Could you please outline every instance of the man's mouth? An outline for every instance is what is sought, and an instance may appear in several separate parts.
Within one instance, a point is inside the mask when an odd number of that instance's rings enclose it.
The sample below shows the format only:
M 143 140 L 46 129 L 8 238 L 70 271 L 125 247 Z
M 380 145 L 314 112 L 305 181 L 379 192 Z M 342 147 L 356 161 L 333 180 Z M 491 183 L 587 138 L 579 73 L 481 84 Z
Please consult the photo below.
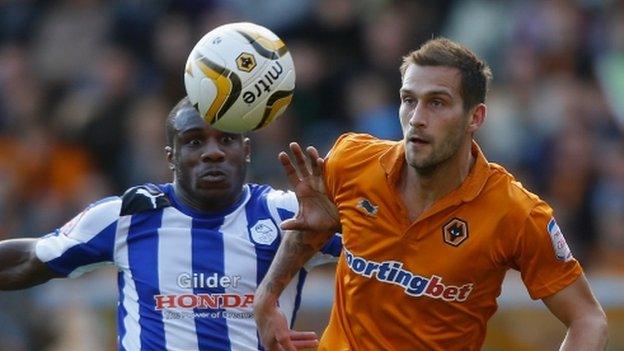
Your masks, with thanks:
M 430 143 L 428 139 L 426 139 L 416 136 L 410 136 L 407 140 L 412 143 L 418 145 L 425 145 Z
M 200 174 L 200 178 L 201 180 L 213 183 L 220 182 L 227 180 L 227 175 L 225 172 L 218 170 L 210 170 Z

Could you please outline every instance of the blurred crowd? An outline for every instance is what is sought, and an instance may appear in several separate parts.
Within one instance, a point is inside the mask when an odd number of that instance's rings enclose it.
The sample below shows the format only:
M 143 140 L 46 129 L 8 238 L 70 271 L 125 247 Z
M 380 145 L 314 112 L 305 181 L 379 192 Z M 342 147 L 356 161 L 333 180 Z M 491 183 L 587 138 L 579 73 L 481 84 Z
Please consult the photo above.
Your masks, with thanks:
M 194 42 L 211 29 L 227 22 L 250 21 L 270 27 L 287 43 L 296 65 L 297 85 L 291 107 L 272 126 L 252 134 L 252 162 L 249 180 L 285 187 L 285 178 L 275 157 L 291 140 L 315 144 L 325 153 L 335 138 L 344 131 L 366 132 L 383 138 L 401 139 L 398 117 L 401 57 L 427 39 L 442 35 L 465 44 L 491 64 L 495 76 L 488 98 L 488 119 L 477 137 L 489 160 L 504 165 L 529 189 L 537 193 L 555 208 L 558 221 L 573 251 L 589 273 L 624 275 L 624 0 L 526 0 L 508 1 L 482 0 L 396 1 L 386 0 L 164 0 L 154 1 L 120 0 L 0 1 L 0 239 L 42 235 L 63 224 L 89 203 L 101 197 L 121 193 L 126 187 L 144 182 L 166 182 L 172 179 L 164 158 L 164 120 L 171 107 L 184 95 L 183 68 Z M 54 336 L 42 311 L 64 296 L 43 287 L 26 292 L 2 295 L 0 302 L 0 326 L 12 326 L 0 331 L 0 350 L 44 350 Z

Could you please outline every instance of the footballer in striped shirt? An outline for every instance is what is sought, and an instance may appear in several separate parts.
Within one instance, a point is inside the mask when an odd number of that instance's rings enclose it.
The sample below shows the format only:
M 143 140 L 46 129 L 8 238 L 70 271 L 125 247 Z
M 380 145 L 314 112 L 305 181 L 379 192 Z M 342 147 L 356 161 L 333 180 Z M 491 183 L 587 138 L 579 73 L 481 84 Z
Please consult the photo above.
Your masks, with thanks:
M 276 190 L 266 185 L 245 183 L 247 165 L 250 160 L 250 140 L 243 135 L 219 131 L 206 124 L 185 97 L 173 109 L 167 119 L 167 137 L 166 156 L 174 175 L 172 184 L 146 184 L 130 188 L 121 196 L 109 197 L 93 203 L 64 226 L 41 238 L 8 240 L 0 243 L 0 290 L 24 289 L 58 277 L 75 277 L 104 265 L 114 265 L 118 270 L 118 349 L 123 350 L 262 350 L 253 316 L 252 307 L 255 289 L 265 275 L 283 237 L 288 234 L 280 229 L 281 222 L 294 216 L 299 205 L 293 192 Z M 292 325 L 300 304 L 303 284 L 308 270 L 315 265 L 335 261 L 342 248 L 338 233 L 325 246 L 297 275 L 279 299 L 280 308 Z M 293 332 L 291 339 L 301 348 L 317 345 L 315 333 Z

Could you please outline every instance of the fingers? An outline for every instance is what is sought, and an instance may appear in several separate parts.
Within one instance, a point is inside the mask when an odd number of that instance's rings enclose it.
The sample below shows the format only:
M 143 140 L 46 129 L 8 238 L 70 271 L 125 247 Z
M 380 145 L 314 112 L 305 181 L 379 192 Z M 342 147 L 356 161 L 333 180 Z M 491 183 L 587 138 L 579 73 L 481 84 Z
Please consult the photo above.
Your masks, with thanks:
M 318 152 L 316 148 L 313 146 L 309 146 L 306 150 L 311 160 L 311 164 L 312 174 L 315 176 L 319 177 L 323 175 L 323 166 L 324 162 L 323 158 L 320 157 Z
M 298 350 L 301 349 L 314 348 L 318 346 L 318 338 L 315 332 L 309 332 L 291 331 L 290 338 L 293 344 Z
M 280 152 L 278 158 L 286 172 L 290 186 L 295 186 L 303 179 L 308 178 L 311 174 L 315 177 L 323 177 L 324 163 L 323 158 L 319 156 L 318 150 L 313 146 L 307 147 L 305 154 L 304 152 L 299 144 L 295 142 L 288 144 L 294 158 L 294 162 L 286 152 Z
M 292 345 L 292 347 L 284 346 L 276 342 L 274 345 L 268 346 L 264 348 L 268 351 L 297 351 L 297 350 L 296 346 Z
M 291 340 L 317 340 L 317 335 L 315 332 L 311 331 L 299 331 L 291 330 L 290 332 L 290 336 Z
M 318 347 L 319 343 L 318 340 L 304 340 L 300 341 L 293 341 L 293 344 L 296 349 L 297 350 L 308 349 L 312 349 Z
M 318 152 L 316 148 L 313 146 L 308 146 L 306 149 L 306 151 L 311 159 L 314 160 L 318 159 L 320 157 Z
M 292 187 L 296 187 L 300 180 L 299 175 L 298 177 L 297 171 L 287 153 L 283 151 L 279 153 L 278 157 L 286 173 L 288 181 Z
M 306 178 L 310 175 L 310 171 L 307 164 L 307 158 L 304 154 L 299 144 L 295 142 L 291 142 L 289 145 L 292 153 L 295 159 L 296 165 L 297 163 L 297 168 L 300 173 L 302 178 Z
M 281 229 L 287 231 L 305 231 L 312 230 L 316 229 L 305 222 L 306 221 L 296 218 L 293 218 L 286 220 L 281 223 L 280 226 Z
M 294 218 L 289 219 L 284 221 L 280 224 L 280 228 L 283 230 L 296 230 L 298 229 L 297 220 Z
M 290 335 L 286 334 L 281 334 L 283 335 L 276 335 L 276 341 L 278 346 L 282 349 L 286 351 L 297 351 L 297 348 L 293 342 L 290 338 Z

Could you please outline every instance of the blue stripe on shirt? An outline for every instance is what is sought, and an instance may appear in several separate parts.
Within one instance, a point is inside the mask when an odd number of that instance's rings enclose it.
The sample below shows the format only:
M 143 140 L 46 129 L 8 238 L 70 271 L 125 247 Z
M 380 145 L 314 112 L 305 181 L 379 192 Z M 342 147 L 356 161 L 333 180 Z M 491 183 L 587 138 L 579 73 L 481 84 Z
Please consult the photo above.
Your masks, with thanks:
M 341 254 L 342 247 L 341 236 L 335 235 L 321 248 L 320 252 L 331 255 L 337 257 Z M 286 209 L 281 208 L 277 208 L 278 213 L 282 221 L 292 218 L 294 215 L 294 213 Z
M 220 218 L 204 219 L 194 218 L 192 226 L 192 265 L 193 273 L 199 274 L 203 273 L 207 276 L 216 273 L 219 278 L 225 276 L 224 257 L 224 249 L 223 234 L 217 230 L 223 223 L 224 217 Z M 221 315 L 217 318 L 195 318 L 195 325 L 198 337 L 198 347 L 200 351 L 230 351 L 230 343 L 226 321 Z M 202 288 L 198 287 L 193 289 L 193 294 L 221 294 L 225 293 L 225 288 L 218 286 L 213 288 L 207 287 Z M 224 308 L 212 309 L 201 309 L 195 308 L 194 313 L 205 313 L 216 312 L 222 315 Z
M 331 255 L 335 257 L 339 257 L 342 250 L 342 243 L 340 235 L 334 234 L 334 236 L 321 248 L 320 252 Z
M 307 272 L 305 269 L 301 269 L 299 273 L 299 275 L 297 285 L 297 293 L 296 295 L 294 308 L 291 321 L 290 322 L 290 329 L 294 328 L 297 313 L 299 308 L 301 304 L 301 301 L 302 291 L 307 274 Z
M 248 231 L 260 220 L 267 219 L 271 220 L 276 227 L 275 227 L 277 231 L 278 225 L 269 214 L 270 213 L 267 206 L 267 195 L 271 189 L 266 186 L 260 186 L 253 189 L 252 195 L 249 201 L 246 205 L 245 209 L 248 226 Z M 251 233 L 248 232 L 249 241 L 255 244 L 255 249 L 257 264 L 256 283 L 259 285 L 264 276 L 265 276 L 277 250 L 281 241 L 281 237 L 278 235 L 276 240 L 269 245 L 265 245 L 256 243 L 251 239 Z
M 547 226 L 548 228 L 548 232 L 551 233 L 552 233 L 553 230 L 556 224 L 556 222 L 554 218 L 551 218 Z
M 286 209 L 281 208 L 277 208 L 278 214 L 280 217 L 281 221 L 283 221 L 291 218 L 294 217 L 294 212 L 292 212 Z
M 275 221 L 269 215 L 267 200 L 267 196 L 271 189 L 269 186 L 260 186 L 252 188 L 251 197 L 245 208 L 248 230 L 256 224 L 257 220 L 266 219 L 261 215 L 264 215 L 276 225 Z M 265 245 L 255 244 L 256 262 L 256 284 L 259 285 L 261 281 L 266 274 L 281 241 L 279 234 L 277 238 L 271 245 Z M 265 351 L 264 347 L 260 343 L 261 338 L 256 331 L 258 342 L 257 346 L 259 351 Z M 248 233 L 250 242 L 254 243 L 250 236 L 252 234 Z M 283 215 L 279 212 L 283 210 L 278 208 L 278 214 L 281 216 Z
M 130 268 L 139 298 L 139 317 L 141 350 L 166 350 L 166 345 L 162 312 L 155 309 L 154 295 L 159 294 L 158 262 L 158 229 L 161 225 L 163 210 L 138 213 L 132 216 L 131 222 L 127 238 L 128 250 L 128 259 Z
M 123 346 L 121 342 L 126 334 L 126 330 L 124 322 L 125 317 L 127 316 L 127 312 L 122 302 L 124 299 L 124 294 L 123 290 L 125 285 L 125 282 L 123 276 L 124 273 L 120 271 L 117 278 L 118 284 L 118 304 L 117 319 L 118 337 L 117 342 L 119 351 L 126 351 L 125 347 Z
M 87 242 L 76 245 L 70 248 L 60 256 L 47 262 L 47 265 L 55 272 L 63 276 L 67 276 L 76 269 L 83 266 L 100 262 L 112 262 L 112 258 L 115 240 L 116 226 L 117 222 L 115 221 L 102 230 Z

